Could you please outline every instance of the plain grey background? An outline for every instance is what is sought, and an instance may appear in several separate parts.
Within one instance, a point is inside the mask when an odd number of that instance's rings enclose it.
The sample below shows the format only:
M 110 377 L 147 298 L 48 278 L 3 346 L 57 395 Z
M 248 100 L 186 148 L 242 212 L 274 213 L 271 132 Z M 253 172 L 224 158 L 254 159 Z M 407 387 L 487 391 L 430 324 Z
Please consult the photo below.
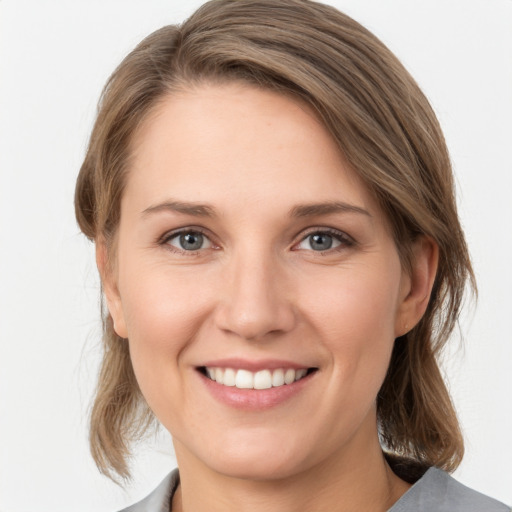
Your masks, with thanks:
M 78 231 L 73 212 L 73 188 L 94 117 L 96 102 L 106 78 L 125 54 L 148 33 L 165 24 L 181 21 L 203 2 L 195 0 L 0 0 L 0 512 L 114 511 L 146 494 L 175 464 L 168 435 L 164 433 L 138 446 L 133 462 L 134 482 L 125 492 L 98 474 L 88 453 L 86 417 L 99 357 L 99 288 L 92 247 Z M 456 172 L 459 205 L 480 287 L 478 306 L 467 309 L 461 321 L 462 345 L 456 335 L 444 366 L 467 440 L 467 457 L 455 476 L 466 484 L 512 504 L 512 370 L 512 273 L 511 266 L 512 240 L 512 0 L 329 0 L 376 33 L 404 62 L 432 102 L 444 128 Z

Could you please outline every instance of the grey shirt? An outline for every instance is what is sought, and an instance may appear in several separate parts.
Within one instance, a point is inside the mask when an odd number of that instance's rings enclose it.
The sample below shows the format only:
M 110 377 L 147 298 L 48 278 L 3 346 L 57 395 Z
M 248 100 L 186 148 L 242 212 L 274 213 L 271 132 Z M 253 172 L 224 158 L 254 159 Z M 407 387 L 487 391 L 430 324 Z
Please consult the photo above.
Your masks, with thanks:
M 447 473 L 437 468 L 430 468 L 387 512 L 512 512 L 511 508 L 495 500 L 473 490 L 459 483 Z M 178 470 L 173 470 L 152 493 L 141 501 L 121 511 L 122 512 L 171 512 L 171 505 L 172 497 L 179 483 L 179 477 Z

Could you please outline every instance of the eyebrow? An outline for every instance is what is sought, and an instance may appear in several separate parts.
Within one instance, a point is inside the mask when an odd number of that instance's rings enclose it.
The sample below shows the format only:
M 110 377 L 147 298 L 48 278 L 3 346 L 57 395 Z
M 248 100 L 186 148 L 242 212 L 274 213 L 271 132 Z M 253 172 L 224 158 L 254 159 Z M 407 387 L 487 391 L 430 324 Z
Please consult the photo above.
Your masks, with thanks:
M 362 207 L 339 201 L 330 201 L 330 202 L 299 205 L 294 206 L 287 214 L 291 217 L 300 218 L 331 214 L 336 213 L 356 213 L 371 217 L 370 213 Z M 199 203 L 169 200 L 147 208 L 141 213 L 144 217 L 151 214 L 165 211 L 174 212 L 199 217 L 205 217 L 212 218 L 217 216 L 215 208 L 211 205 Z
M 170 200 L 147 208 L 142 212 L 142 216 L 146 216 L 150 214 L 166 211 L 175 212 L 198 217 L 215 217 L 216 215 L 215 209 L 211 205 L 191 202 L 184 202 Z
M 362 207 L 339 201 L 332 201 L 330 202 L 314 204 L 298 205 L 292 208 L 288 214 L 292 217 L 306 217 L 331 214 L 336 213 L 356 213 L 371 217 L 370 213 Z

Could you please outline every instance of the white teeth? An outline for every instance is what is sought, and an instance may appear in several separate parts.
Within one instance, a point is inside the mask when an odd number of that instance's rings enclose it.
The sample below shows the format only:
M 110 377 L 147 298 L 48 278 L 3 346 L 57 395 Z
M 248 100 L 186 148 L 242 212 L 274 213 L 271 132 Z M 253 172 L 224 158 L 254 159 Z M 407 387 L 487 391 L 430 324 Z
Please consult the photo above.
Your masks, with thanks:
M 284 378 L 285 384 L 290 384 L 295 381 L 295 374 L 296 374 L 295 370 L 291 369 L 287 369 L 284 375 Z
M 299 380 L 305 376 L 307 372 L 307 370 L 305 369 L 298 369 L 297 371 L 296 369 L 295 380 L 295 381 Z
M 272 376 L 270 370 L 263 370 L 257 372 L 254 376 L 254 389 L 268 389 L 272 387 Z
M 206 367 L 206 373 L 209 378 L 220 384 L 231 387 L 235 386 L 240 389 L 268 389 L 272 387 L 279 387 L 284 385 L 288 385 L 305 377 L 307 373 L 307 368 L 302 368 L 297 370 L 291 369 L 261 370 L 257 372 L 253 372 L 243 369 L 235 370 L 231 368 Z
M 245 370 L 238 370 L 236 374 L 235 387 L 242 389 L 252 389 L 254 386 L 254 382 L 253 373 L 249 371 Z
M 226 386 L 231 386 L 229 387 L 235 386 L 236 382 L 236 374 L 234 370 L 230 368 L 226 368 L 224 372 L 223 383 Z
M 276 370 L 275 369 L 272 375 L 272 387 L 276 387 L 284 385 L 284 372 L 281 368 Z

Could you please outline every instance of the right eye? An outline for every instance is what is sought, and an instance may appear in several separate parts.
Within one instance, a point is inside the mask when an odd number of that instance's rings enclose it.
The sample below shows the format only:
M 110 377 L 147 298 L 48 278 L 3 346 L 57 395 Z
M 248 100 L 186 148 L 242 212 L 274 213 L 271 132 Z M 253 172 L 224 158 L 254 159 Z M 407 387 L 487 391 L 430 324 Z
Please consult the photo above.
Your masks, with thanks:
M 208 249 L 212 247 L 212 243 L 207 236 L 198 231 L 190 230 L 186 231 L 183 231 L 169 235 L 163 242 L 183 252 L 195 252 L 204 249 Z

